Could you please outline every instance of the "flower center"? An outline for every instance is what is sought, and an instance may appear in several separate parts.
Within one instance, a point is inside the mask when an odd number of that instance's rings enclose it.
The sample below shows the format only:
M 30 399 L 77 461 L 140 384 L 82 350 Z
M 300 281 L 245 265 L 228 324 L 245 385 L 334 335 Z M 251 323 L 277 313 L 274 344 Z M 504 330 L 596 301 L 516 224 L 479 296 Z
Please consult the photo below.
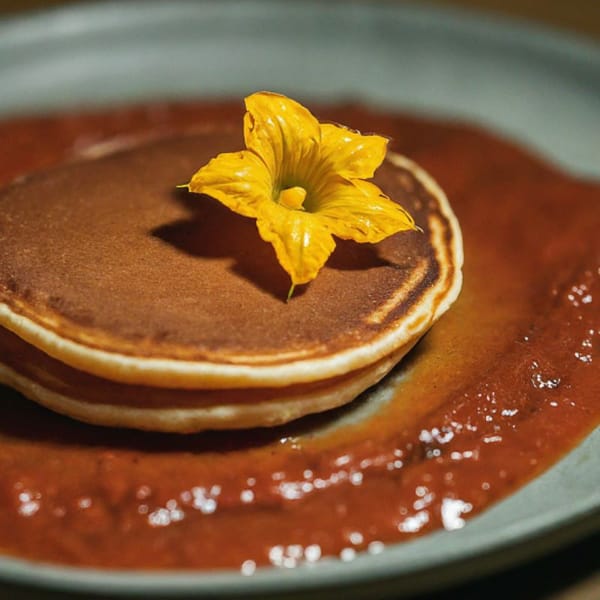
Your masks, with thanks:
M 307 190 L 300 186 L 296 186 L 284 189 L 279 194 L 278 203 L 292 210 L 303 210 L 303 204 L 307 195 Z

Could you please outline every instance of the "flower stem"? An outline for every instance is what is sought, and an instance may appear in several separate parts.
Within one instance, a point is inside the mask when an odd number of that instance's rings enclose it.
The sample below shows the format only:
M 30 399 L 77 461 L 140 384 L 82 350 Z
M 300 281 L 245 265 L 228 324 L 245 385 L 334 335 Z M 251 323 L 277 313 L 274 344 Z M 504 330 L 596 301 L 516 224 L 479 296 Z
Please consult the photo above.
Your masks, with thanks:
M 292 283 L 289 290 L 287 297 L 286 302 L 289 302 L 294 292 L 295 288 L 295 284 L 293 283 Z

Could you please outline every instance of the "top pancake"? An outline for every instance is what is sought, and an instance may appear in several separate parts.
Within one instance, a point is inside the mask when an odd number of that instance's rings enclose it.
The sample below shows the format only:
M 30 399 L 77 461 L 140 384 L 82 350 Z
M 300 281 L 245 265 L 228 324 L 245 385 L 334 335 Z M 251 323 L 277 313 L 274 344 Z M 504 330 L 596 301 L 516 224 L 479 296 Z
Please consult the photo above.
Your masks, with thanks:
M 254 221 L 232 213 L 211 198 L 174 189 L 216 154 L 243 148 L 243 140 L 235 133 L 215 132 L 165 140 L 96 159 L 67 165 L 14 184 L 0 193 L 0 323 L 33 345 L 70 366 L 116 381 L 164 387 L 198 388 L 282 386 L 340 375 L 373 363 L 419 337 L 451 304 L 461 287 L 462 248 L 459 227 L 442 192 L 429 177 L 408 160 L 390 153 L 373 181 L 410 212 L 424 232 L 401 232 L 374 246 L 340 241 L 325 268 L 311 284 L 298 289 L 291 303 L 284 302 L 290 279 L 277 262 L 272 247 L 260 239 Z

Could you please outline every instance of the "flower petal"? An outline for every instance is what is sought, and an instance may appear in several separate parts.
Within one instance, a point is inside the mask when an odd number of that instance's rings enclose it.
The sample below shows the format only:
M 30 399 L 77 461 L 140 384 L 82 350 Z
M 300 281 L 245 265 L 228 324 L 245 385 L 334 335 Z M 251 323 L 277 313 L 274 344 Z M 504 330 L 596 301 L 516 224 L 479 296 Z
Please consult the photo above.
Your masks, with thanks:
M 258 206 L 266 200 L 271 201 L 272 191 L 272 181 L 269 173 L 264 164 L 254 153 L 247 151 L 220 154 L 194 174 L 187 187 L 191 192 L 206 194 L 216 199 L 233 211 L 246 217 L 256 217 L 258 212 Z
M 271 243 L 274 247 L 278 261 L 290 276 L 294 285 L 308 282 L 315 278 L 335 247 L 335 243 L 331 234 L 319 221 L 315 215 L 299 210 L 291 210 L 275 203 L 268 202 L 262 205 L 257 220 L 257 226 L 262 239 Z
M 382 136 L 374 135 L 363 135 L 344 127 L 331 124 L 321 124 L 321 155 L 324 160 L 328 161 L 332 169 L 343 177 L 367 179 L 372 178 L 376 169 L 380 166 L 386 155 L 388 140 Z
M 407 211 L 398 204 L 390 199 L 375 185 L 369 182 L 358 180 L 349 181 L 341 177 L 331 177 L 322 189 L 321 196 L 315 214 L 328 228 L 333 234 L 343 239 L 351 239 L 357 242 L 365 242 L 376 243 L 397 232 L 416 228 L 414 221 Z
M 245 101 L 247 112 L 244 117 L 244 134 L 246 147 L 262 158 L 273 177 L 274 182 L 282 187 L 290 187 L 303 183 L 302 179 L 309 165 L 316 165 L 319 156 L 320 128 L 318 121 L 305 107 L 287 97 L 268 92 L 260 92 L 247 97 Z

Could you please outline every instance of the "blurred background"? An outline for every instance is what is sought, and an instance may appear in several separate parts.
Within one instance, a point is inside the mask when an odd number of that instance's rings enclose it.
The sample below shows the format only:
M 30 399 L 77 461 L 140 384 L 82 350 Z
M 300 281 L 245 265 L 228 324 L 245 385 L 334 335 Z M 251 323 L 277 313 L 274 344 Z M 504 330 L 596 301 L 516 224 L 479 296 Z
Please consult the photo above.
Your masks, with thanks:
M 600 0 L 427 0 L 428 4 L 435 5 L 463 7 L 487 12 L 492 14 L 516 17 L 568 30 L 600 40 Z M 46 7 L 77 2 L 89 2 L 94 0 L 0 0 L 0 16 Z M 390 2 L 400 2 L 403 0 L 384 0 Z

